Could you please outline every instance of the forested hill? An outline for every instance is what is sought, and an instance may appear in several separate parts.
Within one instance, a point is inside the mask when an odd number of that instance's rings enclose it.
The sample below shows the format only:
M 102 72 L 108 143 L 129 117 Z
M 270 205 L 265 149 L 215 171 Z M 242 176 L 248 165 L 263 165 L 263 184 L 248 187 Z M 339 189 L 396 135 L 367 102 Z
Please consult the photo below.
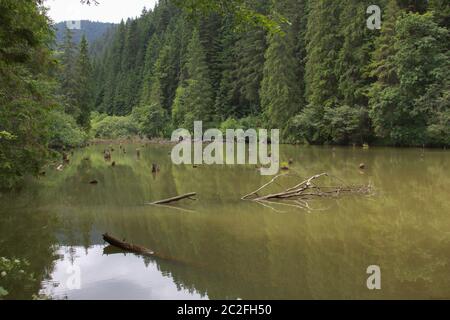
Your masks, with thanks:
M 83 35 L 85 35 L 88 42 L 92 44 L 94 42 L 98 39 L 104 36 L 111 27 L 115 26 L 115 24 L 111 23 L 95 22 L 86 20 L 82 20 L 80 24 L 81 29 L 72 29 L 73 37 L 73 42 L 78 45 L 81 41 Z M 62 44 L 64 40 L 65 30 L 67 26 L 67 22 L 65 21 L 63 22 L 59 22 L 54 25 L 56 37 L 56 42 L 58 45 Z
M 373 0 L 214 0 L 163 0 L 151 11 L 144 10 L 139 18 L 122 22 L 94 41 L 103 32 L 87 22 L 80 25 L 87 31 L 79 43 L 70 30 L 65 30 L 62 43 L 55 49 L 52 23 L 42 0 L 23 1 L 0 0 L 0 189 L 17 187 L 27 175 L 38 175 L 56 149 L 72 148 L 84 145 L 89 138 L 146 137 L 170 137 L 172 130 L 180 127 L 191 128 L 195 120 L 204 120 L 204 128 L 280 128 L 284 142 L 323 144 L 379 144 L 399 146 L 450 146 L 450 2 L 446 0 L 378 0 L 382 16 L 381 30 L 367 28 L 367 10 Z
M 266 127 L 282 129 L 284 141 L 347 144 L 378 143 L 392 145 L 450 145 L 449 1 L 445 0 L 415 1 L 409 0 L 381 0 L 377 2 L 382 11 L 382 30 L 370 30 L 365 23 L 369 16 L 365 11 L 374 2 L 370 0 L 337 1 L 333 0 L 276 0 L 249 1 L 255 10 L 272 17 L 282 16 L 280 32 L 268 32 L 266 28 L 255 26 L 238 29 L 232 17 L 211 14 L 197 19 L 189 19 L 170 1 L 162 1 L 150 12 L 144 12 L 140 18 L 120 24 L 107 52 L 95 64 L 95 109 L 110 115 L 126 116 L 131 114 L 141 133 L 149 136 L 168 135 L 171 129 L 182 126 L 190 129 L 194 120 L 202 120 L 213 127 Z

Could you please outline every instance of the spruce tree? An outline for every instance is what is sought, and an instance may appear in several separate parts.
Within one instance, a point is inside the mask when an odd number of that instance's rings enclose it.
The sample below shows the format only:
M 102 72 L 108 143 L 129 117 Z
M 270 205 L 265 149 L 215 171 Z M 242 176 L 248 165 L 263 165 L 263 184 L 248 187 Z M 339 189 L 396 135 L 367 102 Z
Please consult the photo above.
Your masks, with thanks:
M 76 99 L 76 92 L 77 82 L 76 78 L 77 72 L 76 68 L 77 58 L 77 50 L 75 45 L 73 41 L 73 34 L 70 29 L 66 28 L 65 36 L 64 41 L 60 49 L 61 50 L 60 63 L 59 81 L 62 95 L 65 97 L 65 111 L 74 117 L 78 117 L 80 111 L 77 106 Z
M 213 98 L 211 81 L 209 77 L 209 72 L 204 51 L 200 41 L 198 30 L 195 29 L 188 47 L 188 57 L 187 68 L 189 77 L 186 82 L 185 99 L 186 110 L 188 110 L 185 120 L 185 124 L 189 125 L 188 128 L 192 127 L 194 121 L 201 121 L 205 122 L 205 126 L 211 126 L 213 119 Z
M 295 67 L 293 68 L 296 64 L 293 39 L 290 35 L 292 25 L 284 24 L 281 32 L 269 35 L 269 45 L 265 55 L 264 76 L 261 87 L 261 105 L 266 117 L 269 127 L 274 128 L 286 129 L 288 120 L 300 111 L 300 100 L 301 93 Z M 283 12 L 290 11 L 292 2 L 286 0 L 277 2 L 273 9 L 275 12 Z
M 142 87 L 141 91 L 140 104 L 145 104 L 149 101 L 150 97 L 151 89 L 151 82 L 153 78 L 154 74 L 154 69 L 156 61 L 158 58 L 158 54 L 161 46 L 159 38 L 156 34 L 153 34 L 147 46 L 147 48 L 143 73 L 143 78 Z
M 79 113 L 76 119 L 78 124 L 87 131 L 90 127 L 90 113 L 92 109 L 92 94 L 93 88 L 91 78 L 92 80 L 92 68 L 89 56 L 89 52 L 87 40 L 85 36 L 83 35 L 80 45 L 76 68 L 76 101 Z

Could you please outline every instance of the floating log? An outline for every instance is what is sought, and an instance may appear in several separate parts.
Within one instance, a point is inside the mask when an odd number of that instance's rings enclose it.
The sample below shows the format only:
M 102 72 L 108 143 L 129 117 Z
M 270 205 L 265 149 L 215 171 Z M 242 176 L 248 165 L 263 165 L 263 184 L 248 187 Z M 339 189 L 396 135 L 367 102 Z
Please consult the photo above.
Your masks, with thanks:
M 94 185 L 100 183 L 96 180 L 93 180 L 88 183 Z
M 171 198 L 158 201 L 151 203 L 153 205 L 166 204 L 178 201 L 189 198 L 189 199 L 193 200 L 195 200 L 191 198 L 194 196 L 196 196 L 196 193 L 189 193 L 187 194 L 178 196 Z
M 138 245 L 130 244 L 115 238 L 105 233 L 103 236 L 104 241 L 113 246 L 129 252 L 147 256 L 157 256 L 153 251 L 147 248 Z

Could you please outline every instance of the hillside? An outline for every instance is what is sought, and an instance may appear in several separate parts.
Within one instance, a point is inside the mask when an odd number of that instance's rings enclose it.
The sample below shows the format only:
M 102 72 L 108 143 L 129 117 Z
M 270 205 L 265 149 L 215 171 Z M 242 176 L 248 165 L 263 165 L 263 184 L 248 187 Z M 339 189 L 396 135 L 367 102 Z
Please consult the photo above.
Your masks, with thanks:
M 103 48 L 104 54 L 95 59 L 95 107 L 97 111 L 117 116 L 132 116 L 134 122 L 139 122 L 140 133 L 149 136 L 168 135 L 173 127 L 191 128 L 194 120 L 201 120 L 209 127 L 225 128 L 242 127 L 267 127 L 280 129 L 284 142 L 306 142 L 312 144 L 385 144 L 399 146 L 447 145 L 450 141 L 449 122 L 448 32 L 446 14 L 448 5 L 440 1 L 430 1 L 429 5 L 391 0 L 381 0 L 378 4 L 384 8 L 382 30 L 373 30 L 367 27 L 369 0 L 340 3 L 332 0 L 315 1 L 282 0 L 275 2 L 266 0 L 257 2 L 252 9 L 266 16 L 281 14 L 290 23 L 281 23 L 279 31 L 272 34 L 264 27 L 252 25 L 240 28 L 235 18 L 213 13 L 192 20 L 172 1 L 161 1 L 153 10 L 143 13 L 140 18 L 121 23 Z
M 81 40 L 82 35 L 85 34 L 87 39 L 89 43 L 92 43 L 103 36 L 109 29 L 116 24 L 111 23 L 95 22 L 91 21 L 83 20 L 80 25 L 81 25 L 81 29 L 72 29 L 73 35 L 73 40 L 75 44 L 79 44 Z M 56 32 L 55 31 L 56 41 L 57 44 L 61 44 L 64 38 L 64 34 L 66 27 L 66 21 L 54 24 Z

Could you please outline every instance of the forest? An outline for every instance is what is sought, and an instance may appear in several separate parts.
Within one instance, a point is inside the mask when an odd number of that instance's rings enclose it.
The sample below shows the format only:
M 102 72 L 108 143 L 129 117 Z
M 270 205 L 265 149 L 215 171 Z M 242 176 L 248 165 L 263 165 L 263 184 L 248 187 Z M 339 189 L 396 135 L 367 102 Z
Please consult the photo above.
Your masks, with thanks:
M 181 127 L 191 129 L 195 120 L 202 120 L 207 128 L 280 128 L 283 143 L 314 144 L 446 147 L 450 145 L 450 20 L 450 3 L 446 0 L 378 0 L 382 15 L 381 31 L 367 28 L 367 8 L 374 1 L 362 0 L 337 1 L 327 0 L 242 0 L 192 1 L 162 0 L 152 9 L 144 9 L 140 17 L 123 21 L 94 43 L 89 43 L 85 37 L 76 45 L 71 30 L 66 30 L 61 45 L 55 47 L 55 29 L 46 13 L 45 2 L 38 0 L 1 0 L 0 5 L 0 189 L 17 187 L 27 175 L 39 175 L 44 165 L 61 150 L 83 146 L 91 139 L 113 139 L 137 136 L 148 138 L 169 138 L 173 130 Z

